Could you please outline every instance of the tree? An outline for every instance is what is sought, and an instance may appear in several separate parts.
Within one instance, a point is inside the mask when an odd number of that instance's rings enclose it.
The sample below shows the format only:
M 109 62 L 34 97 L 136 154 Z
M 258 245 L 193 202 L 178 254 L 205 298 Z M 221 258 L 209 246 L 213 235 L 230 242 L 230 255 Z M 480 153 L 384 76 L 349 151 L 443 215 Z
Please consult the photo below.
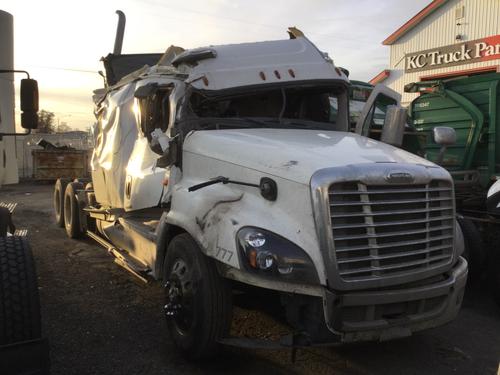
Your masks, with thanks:
M 43 110 L 40 110 L 38 115 L 39 117 L 37 133 L 54 133 L 56 129 L 55 122 L 54 123 L 55 115 L 53 112 L 48 111 L 41 109 Z
M 58 133 L 62 133 L 69 132 L 73 130 L 67 123 L 68 122 L 60 122 L 60 123 L 57 127 L 57 131 Z

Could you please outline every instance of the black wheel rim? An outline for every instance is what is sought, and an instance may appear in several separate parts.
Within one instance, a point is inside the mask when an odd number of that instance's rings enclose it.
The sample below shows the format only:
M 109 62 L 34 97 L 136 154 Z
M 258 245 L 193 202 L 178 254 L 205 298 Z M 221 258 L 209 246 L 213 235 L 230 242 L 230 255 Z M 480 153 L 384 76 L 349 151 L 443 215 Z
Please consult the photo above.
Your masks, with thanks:
M 194 307 L 192 271 L 186 262 L 182 259 L 178 258 L 174 262 L 170 270 L 168 279 L 165 285 L 165 304 L 164 308 L 166 317 L 174 326 L 179 333 L 184 335 L 189 332 L 193 325 L 194 319 Z

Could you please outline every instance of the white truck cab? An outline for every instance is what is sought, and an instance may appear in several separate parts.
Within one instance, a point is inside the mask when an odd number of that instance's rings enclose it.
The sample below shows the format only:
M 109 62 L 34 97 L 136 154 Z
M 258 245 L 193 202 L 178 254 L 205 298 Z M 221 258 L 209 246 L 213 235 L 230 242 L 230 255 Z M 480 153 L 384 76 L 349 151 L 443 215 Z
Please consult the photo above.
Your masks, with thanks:
M 94 130 L 96 144 L 92 159 L 92 182 L 85 187 L 83 181 L 56 185 L 55 200 L 63 202 L 57 218 L 72 238 L 86 233 L 108 248 L 120 263 L 140 277 L 160 279 L 165 286 L 164 307 L 173 341 L 187 354 L 195 359 L 213 354 L 219 343 L 229 343 L 232 291 L 242 286 L 274 291 L 294 332 L 289 346 L 397 338 L 451 321 L 459 311 L 467 276 L 467 263 L 461 256 L 463 239 L 455 220 L 453 181 L 447 171 L 429 161 L 392 146 L 349 132 L 348 95 L 349 81 L 343 71 L 296 29 L 290 29 L 291 39 L 210 47 L 188 50 L 172 46 L 162 55 L 121 55 L 119 50 L 105 58 L 108 86 L 95 92 L 97 123 Z M 157 60 L 156 64 L 142 66 L 144 62 Z M 335 114 L 329 109 L 335 100 Z

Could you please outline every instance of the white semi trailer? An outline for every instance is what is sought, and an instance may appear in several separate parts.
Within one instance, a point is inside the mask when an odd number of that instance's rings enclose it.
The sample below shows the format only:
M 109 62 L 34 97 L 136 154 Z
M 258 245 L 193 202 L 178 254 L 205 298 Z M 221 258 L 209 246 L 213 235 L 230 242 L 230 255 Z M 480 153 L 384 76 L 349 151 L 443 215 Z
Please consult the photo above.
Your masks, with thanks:
M 15 228 L 11 215 L 17 203 L 13 202 L 0 202 L 0 373 L 8 375 L 13 374 L 48 374 L 49 370 L 48 344 L 46 339 L 41 337 L 41 326 L 39 296 L 34 262 L 29 244 L 24 233 Z M 38 93 L 37 82 L 29 77 L 28 72 L 14 70 L 13 16 L 5 11 L 0 10 L 0 186 L 18 182 L 18 169 L 15 148 L 15 136 L 27 133 L 16 133 L 14 114 L 15 103 L 14 90 L 14 73 L 27 74 L 29 78 L 21 80 L 21 125 L 29 131 L 37 127 L 38 121 Z
M 458 314 L 467 278 L 467 263 L 462 257 L 463 239 L 455 218 L 453 181 L 446 170 L 424 159 L 387 144 L 349 132 L 348 105 L 348 77 L 297 29 L 289 29 L 290 40 L 215 46 L 186 50 L 172 45 L 164 54 L 121 55 L 124 18 L 122 13 L 115 51 L 104 59 L 107 87 L 94 92 L 96 107 L 95 146 L 92 158 L 92 183 L 57 181 L 54 197 L 58 222 L 72 238 L 87 234 L 106 247 L 118 262 L 140 278 L 161 280 L 165 288 L 164 310 L 170 332 L 177 346 L 191 358 L 211 356 L 220 344 L 250 345 L 247 339 L 229 337 L 233 291 L 251 289 L 258 294 L 267 289 L 279 302 L 293 333 L 280 341 L 281 345 L 296 346 L 398 338 L 449 322 Z M 398 109 L 386 112 L 387 129 L 405 125 Z M 387 143 L 394 137 L 395 132 L 381 135 Z M 376 90 L 377 95 L 390 95 L 390 91 Z M 367 118 L 372 112 L 369 108 L 361 114 Z

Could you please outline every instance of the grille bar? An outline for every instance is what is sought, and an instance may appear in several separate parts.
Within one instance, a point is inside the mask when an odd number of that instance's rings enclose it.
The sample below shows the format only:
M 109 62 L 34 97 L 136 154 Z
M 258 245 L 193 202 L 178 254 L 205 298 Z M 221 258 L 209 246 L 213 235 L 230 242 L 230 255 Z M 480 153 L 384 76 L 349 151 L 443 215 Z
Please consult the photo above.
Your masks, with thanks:
M 333 229 L 336 230 L 351 228 L 379 227 L 387 226 L 404 225 L 409 225 L 413 224 L 426 223 L 434 221 L 439 221 L 446 220 L 455 218 L 451 215 L 446 216 L 434 217 L 416 220 L 396 221 L 365 224 L 336 225 Z
M 331 216 L 333 218 L 347 218 L 354 217 L 377 216 L 384 216 L 404 214 L 425 213 L 429 211 L 432 212 L 446 210 L 453 210 L 453 206 L 449 205 L 451 206 L 446 206 L 434 208 L 430 208 L 409 210 L 397 210 L 389 212 L 360 213 L 346 214 L 340 214 L 333 212 Z
M 415 245 L 424 244 L 428 242 L 428 238 L 422 239 L 424 240 L 406 241 L 392 242 L 387 244 L 381 245 L 360 246 L 358 247 L 345 247 L 347 248 L 337 247 L 336 249 L 336 253 L 348 252 L 355 251 L 360 251 L 374 249 L 382 249 L 394 247 L 398 247 Z M 453 239 L 453 235 L 442 235 L 444 236 L 433 237 L 433 241 L 442 240 L 448 240 Z
M 446 255 L 441 255 L 428 258 L 421 260 L 403 263 L 389 266 L 377 267 L 369 267 L 365 268 L 351 269 L 347 271 L 341 271 L 340 274 L 341 276 L 355 274 L 370 272 L 377 271 L 382 271 L 393 270 L 415 266 L 427 264 L 431 262 L 446 259 L 450 257 Z
M 439 192 L 450 191 L 446 188 L 417 188 L 410 191 L 405 189 L 395 190 L 390 189 L 378 190 L 369 190 L 363 193 L 368 194 L 384 194 L 407 193 L 424 192 L 422 193 L 429 192 Z M 359 195 L 359 191 L 351 191 L 346 190 L 342 191 L 334 192 L 329 192 L 329 196 L 344 195 Z
M 360 239 L 377 238 L 387 237 L 402 236 L 418 234 L 425 234 L 429 231 L 441 231 L 449 229 L 452 229 L 452 225 L 445 225 L 447 226 L 432 227 L 428 229 L 427 228 L 418 230 L 397 231 L 395 232 L 376 234 L 369 234 L 346 236 L 337 236 L 333 239 L 337 240 L 335 241 Z
M 442 245 L 431 247 L 427 249 L 414 251 L 410 251 L 402 253 L 398 253 L 387 255 L 374 255 L 363 257 L 352 258 L 345 260 L 337 260 L 338 264 L 343 264 L 361 262 L 375 260 L 379 260 L 400 258 L 408 256 L 418 255 L 422 254 L 426 254 L 437 251 L 442 250 L 450 246 L 447 243 L 446 245 Z
M 451 201 L 454 199 L 451 197 L 443 197 L 445 198 L 422 199 L 417 199 L 395 200 L 389 200 L 370 202 L 355 201 L 351 202 L 335 202 L 330 204 L 331 207 L 342 206 L 365 205 L 376 205 L 399 204 L 423 203 L 439 202 L 442 201 Z
M 333 242 L 333 247 L 339 275 L 344 281 L 354 281 L 386 278 L 396 274 L 412 273 L 434 268 L 451 262 L 453 254 L 454 216 L 453 189 L 450 181 L 433 180 L 426 184 L 390 185 L 392 184 L 369 185 L 356 181 L 341 182 L 330 185 L 328 194 Z

